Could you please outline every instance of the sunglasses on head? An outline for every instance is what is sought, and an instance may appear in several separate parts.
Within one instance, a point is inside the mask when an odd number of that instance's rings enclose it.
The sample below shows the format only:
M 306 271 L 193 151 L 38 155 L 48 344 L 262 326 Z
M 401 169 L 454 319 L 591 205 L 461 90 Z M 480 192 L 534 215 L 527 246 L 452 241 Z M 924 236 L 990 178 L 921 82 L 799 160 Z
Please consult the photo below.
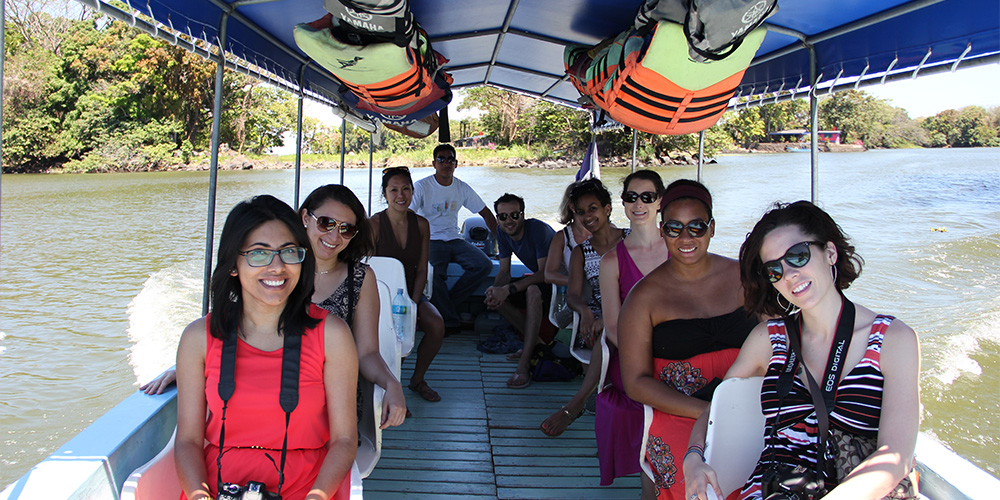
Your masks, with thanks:
M 637 193 L 633 191 L 626 191 L 621 196 L 622 200 L 628 203 L 634 203 L 638 200 L 641 199 L 643 203 L 650 204 L 660 197 L 658 194 L 653 192 L 647 192 Z
M 358 230 L 357 226 L 346 222 L 342 222 L 330 217 L 324 216 L 317 216 L 310 211 L 306 213 L 316 221 L 317 228 L 322 232 L 329 232 L 337 229 L 340 235 L 348 239 L 352 238 L 357 234 Z
M 762 263 L 761 274 L 772 283 L 778 282 L 783 276 L 783 268 L 782 261 L 786 262 L 791 266 L 795 268 L 800 268 L 806 265 L 809 261 L 811 257 L 811 251 L 808 245 L 812 244 L 823 247 L 824 243 L 816 241 L 804 241 L 791 246 L 781 258 Z
M 453 156 L 437 156 L 436 155 L 435 160 L 440 163 L 448 163 L 457 162 L 457 158 Z
M 519 220 L 521 217 L 521 211 L 516 211 L 508 213 L 497 213 L 497 219 L 502 222 L 507 220 L 508 216 L 515 221 Z
M 254 267 L 262 267 L 269 266 L 272 262 L 275 255 L 278 255 L 282 263 L 290 265 L 295 264 L 301 264 L 304 260 L 307 253 L 307 249 L 303 247 L 288 247 L 277 250 L 266 249 L 260 248 L 237 252 L 244 256 L 249 266 Z
M 404 166 L 398 166 L 394 167 L 388 167 L 382 170 L 382 175 L 385 176 L 390 174 L 394 174 L 400 172 L 407 172 L 409 171 L 408 167 Z
M 679 237 L 682 231 L 686 229 L 691 237 L 698 238 L 702 237 L 707 233 L 710 226 L 714 219 L 707 221 L 696 219 L 691 221 L 686 224 L 676 220 L 668 220 L 663 222 L 661 228 L 668 237 L 673 238 Z

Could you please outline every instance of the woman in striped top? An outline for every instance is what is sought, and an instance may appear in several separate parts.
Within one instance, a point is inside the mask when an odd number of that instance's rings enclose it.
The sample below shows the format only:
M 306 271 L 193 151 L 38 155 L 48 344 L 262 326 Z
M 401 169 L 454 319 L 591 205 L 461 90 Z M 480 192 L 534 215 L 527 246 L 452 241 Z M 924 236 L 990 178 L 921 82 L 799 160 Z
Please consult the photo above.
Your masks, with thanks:
M 919 386 L 920 354 L 917 336 L 911 328 L 889 316 L 879 315 L 862 306 L 853 306 L 842 293 L 861 272 L 862 261 L 839 227 L 828 214 L 811 203 L 804 201 L 777 205 L 755 225 L 740 250 L 740 266 L 747 310 L 766 316 L 783 317 L 758 325 L 747 339 L 725 378 L 764 376 L 761 392 L 762 409 L 766 420 L 764 449 L 753 473 L 739 493 L 739 499 L 763 498 L 762 480 L 769 471 L 800 466 L 823 476 L 827 492 L 823 500 L 901 498 L 907 494 L 900 483 L 911 469 L 919 419 Z M 802 368 L 817 382 L 816 392 L 829 393 L 827 445 L 838 435 L 874 442 L 874 450 L 854 467 L 838 471 L 828 466 L 817 472 L 820 420 L 813 401 L 823 399 L 821 393 L 814 398 L 808 389 L 813 384 Z M 705 411 L 692 431 L 689 451 L 683 462 L 688 500 L 705 499 L 709 484 L 721 496 L 714 471 L 703 460 L 702 453 L 708 416 Z M 790 356 L 790 348 L 801 337 L 797 356 Z M 824 461 L 829 465 L 835 462 L 830 445 Z M 841 322 L 843 342 L 835 340 Z M 840 369 L 831 370 L 828 366 L 840 364 Z

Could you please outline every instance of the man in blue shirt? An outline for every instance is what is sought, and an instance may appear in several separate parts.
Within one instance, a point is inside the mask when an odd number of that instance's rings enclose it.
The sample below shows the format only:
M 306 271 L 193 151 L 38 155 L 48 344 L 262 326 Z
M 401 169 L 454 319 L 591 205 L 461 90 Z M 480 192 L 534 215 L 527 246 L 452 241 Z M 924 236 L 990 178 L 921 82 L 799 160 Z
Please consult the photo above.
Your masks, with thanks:
M 496 200 L 494 206 L 498 221 L 497 234 L 500 264 L 493 286 L 487 289 L 485 302 L 488 308 L 496 310 L 522 333 L 524 338 L 524 347 L 518 360 L 518 367 L 506 384 L 511 388 L 524 388 L 530 384 L 530 361 L 532 352 L 539 339 L 539 333 L 545 305 L 551 295 L 551 287 L 544 283 L 544 270 L 549 248 L 554 232 L 548 224 L 539 220 L 524 218 L 524 200 L 518 196 L 507 193 Z M 532 273 L 516 280 L 511 279 L 511 254 L 516 254 L 521 261 Z

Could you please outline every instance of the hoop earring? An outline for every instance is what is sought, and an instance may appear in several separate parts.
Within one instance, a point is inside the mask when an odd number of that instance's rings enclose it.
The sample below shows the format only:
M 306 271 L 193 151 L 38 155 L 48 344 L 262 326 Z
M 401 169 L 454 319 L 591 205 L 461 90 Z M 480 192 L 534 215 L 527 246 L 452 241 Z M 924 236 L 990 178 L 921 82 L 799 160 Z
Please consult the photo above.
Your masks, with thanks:
M 781 310 L 790 315 L 794 313 L 796 308 L 792 304 L 791 302 L 786 300 L 789 303 L 786 305 L 782 305 L 780 302 L 780 298 L 782 297 L 781 293 L 776 293 L 776 302 Z
M 832 270 L 833 280 L 834 285 L 838 287 L 839 290 L 838 279 L 838 272 L 837 267 L 835 264 L 831 266 Z
M 239 301 L 239 296 L 234 292 L 236 291 L 230 291 L 229 294 L 229 301 L 235 303 Z

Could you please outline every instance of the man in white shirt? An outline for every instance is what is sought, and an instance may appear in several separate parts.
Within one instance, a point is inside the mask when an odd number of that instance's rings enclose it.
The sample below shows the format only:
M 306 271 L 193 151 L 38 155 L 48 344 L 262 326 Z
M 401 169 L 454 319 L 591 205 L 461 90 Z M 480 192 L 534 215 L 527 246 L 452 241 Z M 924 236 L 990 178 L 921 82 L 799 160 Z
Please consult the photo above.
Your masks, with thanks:
M 455 149 L 449 144 L 441 144 L 435 148 L 433 163 L 435 174 L 415 182 L 411 207 L 415 212 L 428 220 L 431 232 L 430 238 L 429 261 L 434 268 L 432 302 L 442 315 L 448 333 L 456 333 L 461 325 L 456 306 L 469 297 L 488 275 L 492 267 L 492 261 L 484 252 L 464 240 L 461 236 L 458 224 L 458 213 L 462 206 L 482 216 L 489 229 L 495 234 L 497 229 L 497 222 L 492 212 L 477 193 L 467 184 L 454 176 L 457 161 Z M 450 262 L 457 262 L 465 272 L 451 289 L 446 288 L 447 268 Z

